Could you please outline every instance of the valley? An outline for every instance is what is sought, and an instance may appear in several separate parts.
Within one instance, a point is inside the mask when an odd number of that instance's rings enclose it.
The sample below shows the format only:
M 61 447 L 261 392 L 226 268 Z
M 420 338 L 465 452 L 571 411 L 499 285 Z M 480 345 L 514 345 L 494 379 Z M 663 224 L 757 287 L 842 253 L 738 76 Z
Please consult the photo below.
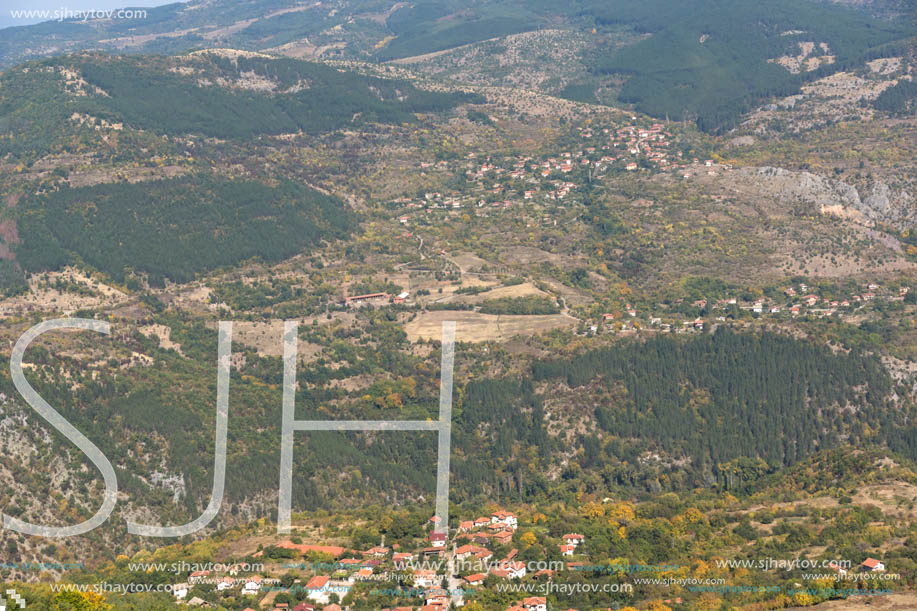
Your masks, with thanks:
M 54 331 L 35 339 L 23 363 L 28 383 L 105 454 L 118 477 L 117 507 L 103 527 L 65 542 L 0 529 L 0 576 L 35 609 L 167 609 L 189 605 L 225 609 L 449 609 L 640 609 L 910 608 L 915 577 L 917 424 L 917 125 L 911 88 L 917 59 L 908 8 L 885 1 L 856 11 L 834 6 L 738 3 L 729 15 L 756 26 L 733 31 L 720 2 L 581 3 L 560 7 L 538 2 L 195 2 L 150 8 L 151 18 L 136 24 L 48 24 L 0 30 L 0 343 L 9 350 L 32 325 L 64 316 L 106 321 L 112 332 Z M 0 508 L 21 521 L 59 525 L 84 521 L 96 512 L 104 490 L 95 465 L 25 402 L 7 367 L 0 372 Z M 284 370 L 282 320 L 299 323 L 294 396 L 297 420 L 434 421 L 439 413 L 443 322 L 456 321 L 448 535 L 441 536 L 433 517 L 438 445 L 430 432 L 296 432 L 293 465 L 293 532 L 277 532 Z M 160 540 L 129 534 L 125 523 L 185 524 L 210 503 L 214 473 L 219 322 L 233 321 L 225 490 L 216 518 L 196 535 Z M 754 568 L 766 558 L 824 561 L 818 570 Z M 92 590 L 92 584 L 135 584 L 131 595 Z M 870 581 L 883 593 L 850 594 Z M 466 570 L 459 559 L 487 561 Z M 847 561 L 843 574 L 826 562 Z

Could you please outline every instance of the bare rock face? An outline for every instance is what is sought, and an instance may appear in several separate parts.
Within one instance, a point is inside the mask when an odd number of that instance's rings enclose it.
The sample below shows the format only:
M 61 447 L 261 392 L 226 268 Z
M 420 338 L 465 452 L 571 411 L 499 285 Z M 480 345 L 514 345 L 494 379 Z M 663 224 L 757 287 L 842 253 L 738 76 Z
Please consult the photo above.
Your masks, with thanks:
M 894 192 L 884 182 L 878 181 L 872 183 L 869 194 L 863 197 L 855 187 L 844 182 L 803 171 L 793 171 L 780 168 L 763 167 L 744 171 L 754 174 L 762 191 L 775 197 L 779 200 L 794 205 L 809 205 L 824 214 L 832 214 L 860 222 L 866 225 L 885 224 L 902 230 L 917 228 L 917 204 L 906 191 Z
M 905 190 L 895 194 L 884 182 L 878 181 L 872 184 L 871 192 L 862 200 L 861 209 L 865 214 L 876 221 L 891 225 L 899 229 L 911 229 L 917 226 L 917 204 Z

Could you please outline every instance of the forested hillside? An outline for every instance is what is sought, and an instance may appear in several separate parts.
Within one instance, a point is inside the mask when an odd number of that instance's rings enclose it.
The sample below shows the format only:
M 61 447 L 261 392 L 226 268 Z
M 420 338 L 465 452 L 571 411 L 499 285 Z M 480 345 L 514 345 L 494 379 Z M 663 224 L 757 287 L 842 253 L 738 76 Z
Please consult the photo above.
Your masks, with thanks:
M 192 79 L 175 75 L 168 67 L 145 60 L 119 58 L 77 59 L 73 64 L 90 85 L 106 93 L 81 108 L 91 113 L 97 108 L 103 116 L 122 120 L 129 125 L 162 133 L 197 133 L 217 137 L 248 137 L 259 134 L 277 134 L 300 130 L 310 133 L 326 132 L 348 125 L 374 122 L 391 123 L 413 121 L 413 113 L 444 111 L 473 97 L 459 94 L 436 93 L 420 90 L 405 81 L 379 79 L 336 70 L 327 66 L 283 58 L 240 57 L 228 58 L 213 53 L 182 62 L 192 70 Z M 260 79 L 266 82 L 249 90 L 239 79 Z M 226 88 L 206 85 L 211 81 L 225 80 L 239 86 Z
M 917 83 L 907 81 L 903 81 L 882 92 L 874 101 L 874 105 L 876 109 L 898 115 L 912 114 L 917 112 Z
M 340 71 L 324 65 L 285 58 L 271 58 L 234 54 L 227 57 L 216 52 L 181 57 L 135 57 L 88 54 L 44 60 L 7 71 L 0 76 L 0 123 L 13 137 L 0 140 L 0 154 L 32 155 L 65 140 L 72 141 L 75 117 L 104 121 L 163 135 L 198 134 L 211 137 L 240 139 L 302 131 L 313 134 L 376 123 L 399 123 L 416 121 L 415 113 L 440 112 L 479 98 L 468 94 L 424 91 L 403 80 L 389 80 Z
M 896 54 L 901 48 L 890 43 L 907 35 L 907 30 L 892 23 L 876 21 L 854 12 L 821 4 L 780 0 L 761 2 L 748 1 L 692 0 L 685 2 L 656 0 L 644 3 L 604 2 L 589 9 L 600 25 L 627 25 L 650 35 L 639 43 L 593 57 L 592 70 L 599 74 L 618 73 L 629 76 L 620 94 L 620 101 L 635 104 L 637 109 L 657 117 L 696 119 L 702 130 L 713 131 L 733 126 L 740 116 L 764 98 L 794 94 L 802 83 L 876 56 Z M 811 42 L 816 53 L 811 70 L 792 70 L 769 60 L 800 55 L 800 45 Z
M 548 609 L 659 611 L 788 609 L 840 597 L 796 592 L 823 582 L 797 571 L 745 570 L 717 560 L 779 558 L 880 559 L 903 577 L 891 587 L 913 592 L 917 570 L 917 237 L 913 34 L 906 0 L 646 0 L 428 0 L 191 0 L 150 10 L 147 19 L 54 23 L 0 32 L 0 344 L 11 348 L 36 322 L 69 317 L 107 321 L 111 332 L 53 331 L 36 338 L 24 355 L 24 375 L 33 389 L 108 457 L 119 480 L 118 506 L 104 525 L 65 544 L 0 528 L 0 578 L 26 594 L 29 607 L 76 611 L 82 595 L 49 591 L 49 582 L 189 585 L 183 601 L 166 592 L 88 599 L 86 611 L 156 610 L 201 604 L 228 611 L 293 608 L 309 595 L 290 589 L 322 576 L 348 585 L 336 602 L 351 611 L 425 607 L 428 592 L 380 593 L 372 588 L 414 586 L 414 575 L 397 576 L 395 551 L 429 559 L 440 442 L 436 431 L 295 431 L 291 534 L 277 534 L 286 324 L 298 324 L 294 414 L 297 421 L 435 421 L 440 413 L 444 330 L 455 324 L 446 561 L 468 543 L 474 556 L 500 562 L 559 561 L 557 573 L 473 576 L 451 564 L 437 580 L 476 586 L 463 609 L 506 611 L 522 601 L 502 585 L 634 585 L 633 591 L 545 593 Z M 36 525 L 75 524 L 97 511 L 103 483 L 96 466 L 23 400 L 7 366 L 0 369 L 0 511 Z M 225 491 L 220 511 L 204 529 L 179 540 L 129 535 L 125 521 L 177 526 L 202 514 L 213 492 L 219 322 L 232 322 Z M 213 570 L 211 582 L 191 583 L 189 571 L 127 565 L 153 559 L 266 563 L 262 570 Z M 578 568 L 657 563 L 677 564 L 663 585 L 623 571 Z M 289 561 L 326 561 L 340 547 L 339 558 L 372 559 L 369 578 L 356 567 L 282 566 Z M 87 571 L 25 570 L 26 562 L 85 560 Z M 518 517 L 517 529 L 491 521 L 502 509 Z M 717 589 L 701 591 L 685 580 L 714 578 Z M 242 591 L 257 572 L 264 589 Z
M 355 227 L 355 216 L 349 207 L 337 198 L 285 180 L 272 187 L 255 181 L 229 180 L 203 175 L 138 184 L 118 183 L 79 188 L 67 188 L 26 199 L 16 211 L 21 243 L 16 250 L 16 259 L 28 273 L 55 269 L 77 261 L 103 272 L 121 283 L 131 274 L 146 278 L 160 287 L 165 279 L 184 283 L 200 273 L 222 267 L 229 267 L 251 258 L 276 263 L 320 242 L 346 237 Z
M 12 63 L 35 56 L 83 48 L 135 53 L 174 53 L 221 46 L 302 56 L 384 62 L 433 53 L 534 30 L 560 29 L 586 37 L 577 59 L 592 75 L 574 78 L 561 92 L 572 99 L 630 104 L 652 116 L 694 120 L 707 132 L 733 127 L 739 117 L 765 99 L 797 93 L 801 84 L 873 58 L 901 53 L 900 42 L 912 34 L 913 9 L 894 5 L 854 8 L 827 2 L 692 0 L 652 0 L 644 2 L 586 0 L 574 3 L 436 0 L 415 4 L 341 0 L 309 6 L 283 0 L 244 5 L 223 0 L 202 5 L 171 5 L 151 10 L 145 19 L 98 24 L 96 31 L 67 21 L 3 30 L 0 34 L 0 62 Z M 223 137 L 239 130 L 271 131 L 266 125 L 276 123 L 279 130 L 303 127 L 317 110 L 333 107 L 341 111 L 331 122 L 349 118 L 366 101 L 362 82 L 330 80 L 315 66 L 308 77 L 332 93 L 330 98 L 290 95 L 284 103 L 265 104 L 257 95 L 248 99 L 218 95 L 209 101 L 218 109 L 239 117 L 255 111 L 263 117 L 262 124 L 232 126 L 187 111 L 188 106 L 202 100 L 176 88 L 175 75 L 151 75 L 126 64 L 91 71 L 102 89 L 112 88 L 125 98 L 107 105 L 139 122 L 142 112 L 162 108 L 158 101 L 177 94 L 177 125 L 193 123 L 209 134 Z M 411 93 L 413 110 L 439 106 L 443 101 Z M 399 109 L 383 104 L 366 110 L 392 119 Z M 608 80 L 624 79 L 623 86 L 596 98 L 596 90 L 605 88 Z M 197 94 L 214 95 L 207 86 Z
M 460 502 L 488 496 L 527 502 L 585 484 L 629 494 L 708 486 L 731 490 L 745 489 L 759 478 L 831 447 L 888 447 L 914 457 L 914 426 L 906 424 L 912 408 L 873 357 L 857 354 L 837 355 L 812 343 L 769 334 L 757 336 L 721 330 L 710 337 L 622 342 L 566 360 L 532 363 L 532 375 L 459 380 L 453 430 L 453 501 Z M 171 339 L 182 346 L 183 358 L 136 333 L 126 347 L 158 356 L 166 367 L 128 369 L 121 374 L 100 376 L 98 369 L 81 370 L 79 360 L 58 357 L 38 347 L 31 358 L 40 371 L 65 370 L 66 378 L 28 374 L 36 390 L 113 457 L 123 456 L 127 488 L 139 503 L 164 493 L 148 487 L 135 477 L 151 469 L 150 459 L 169 472 L 184 473 L 184 500 L 171 511 L 191 513 L 209 495 L 212 449 L 213 425 L 216 331 L 168 314 L 158 319 L 172 328 Z M 308 433 L 297 443 L 294 506 L 303 509 L 332 508 L 381 494 L 395 502 L 428 494 L 434 485 L 436 438 L 428 434 Z M 389 338 L 374 351 L 360 354 L 334 343 L 346 365 L 329 369 L 324 358 L 300 368 L 297 416 L 304 419 L 328 419 L 327 404 L 337 404 L 333 418 L 429 418 L 435 414 L 438 373 L 431 360 L 406 355 L 407 342 L 380 316 L 364 343 Z M 233 374 L 227 499 L 231 506 L 276 487 L 273 478 L 251 480 L 252 471 L 273 471 L 279 465 L 281 360 L 261 357 L 238 343 L 234 349 L 246 364 Z M 383 371 L 390 375 L 362 391 L 343 392 L 332 381 Z M 598 424 L 570 442 L 563 431 L 577 419 Z M 152 437 L 140 455 L 125 456 L 125 447 Z M 302 329 L 301 342 L 321 342 L 322 331 Z M 1 377 L 0 387 L 9 396 L 16 395 L 7 376 Z M 556 478 L 562 457 L 572 449 L 573 459 Z M 84 337 L 101 349 L 110 341 Z M 572 387 L 570 396 L 558 384 Z
M 686 342 L 663 337 L 643 342 L 625 342 L 614 347 L 586 353 L 567 361 L 536 363 L 533 368 L 534 380 L 562 379 L 573 388 L 590 388 L 595 384 L 622 401 L 598 403 L 594 414 L 601 429 L 620 439 L 642 438 L 673 455 L 683 454 L 714 465 L 742 457 L 760 458 L 772 465 L 789 465 L 815 452 L 847 442 L 864 442 L 866 429 L 879 426 L 885 439 L 898 436 L 898 428 L 907 421 L 907 414 L 889 406 L 893 385 L 878 360 L 858 353 L 834 354 L 826 347 L 766 333 L 760 336 L 733 333 L 723 326 L 714 334 Z

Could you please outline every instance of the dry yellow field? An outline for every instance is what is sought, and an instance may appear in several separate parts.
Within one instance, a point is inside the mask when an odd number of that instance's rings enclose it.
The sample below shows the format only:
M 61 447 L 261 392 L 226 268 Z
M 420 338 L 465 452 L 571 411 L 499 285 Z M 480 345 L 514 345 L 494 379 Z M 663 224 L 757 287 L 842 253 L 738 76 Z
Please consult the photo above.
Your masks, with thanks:
M 917 608 L 917 595 L 913 592 L 903 592 L 886 595 L 853 596 L 846 599 L 829 601 L 818 605 L 805 607 L 792 607 L 791 610 L 839 611 L 867 611 L 871 610 L 896 611 L 911 611 Z M 842 585 L 838 587 L 856 588 L 858 586 L 846 586 Z
M 405 330 L 410 340 L 415 342 L 419 339 L 442 339 L 442 321 L 456 321 L 456 341 L 467 342 L 504 341 L 515 336 L 533 335 L 553 329 L 573 327 L 577 324 L 576 320 L 563 314 L 549 315 L 495 315 L 466 311 L 434 311 L 420 314 L 412 321 L 406 323 Z

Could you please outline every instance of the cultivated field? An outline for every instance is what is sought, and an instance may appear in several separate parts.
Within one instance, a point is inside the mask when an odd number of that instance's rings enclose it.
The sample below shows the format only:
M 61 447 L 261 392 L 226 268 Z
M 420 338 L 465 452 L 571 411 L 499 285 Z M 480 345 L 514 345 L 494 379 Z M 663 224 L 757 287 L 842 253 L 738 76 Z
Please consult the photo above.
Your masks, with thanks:
M 524 335 L 533 335 L 554 329 L 573 327 L 577 324 L 576 320 L 562 314 L 550 315 L 494 315 L 463 311 L 436 311 L 423 313 L 405 325 L 405 330 L 411 342 L 421 339 L 442 339 L 442 321 L 456 321 L 456 340 L 467 342 L 503 341 L 515 336 Z

